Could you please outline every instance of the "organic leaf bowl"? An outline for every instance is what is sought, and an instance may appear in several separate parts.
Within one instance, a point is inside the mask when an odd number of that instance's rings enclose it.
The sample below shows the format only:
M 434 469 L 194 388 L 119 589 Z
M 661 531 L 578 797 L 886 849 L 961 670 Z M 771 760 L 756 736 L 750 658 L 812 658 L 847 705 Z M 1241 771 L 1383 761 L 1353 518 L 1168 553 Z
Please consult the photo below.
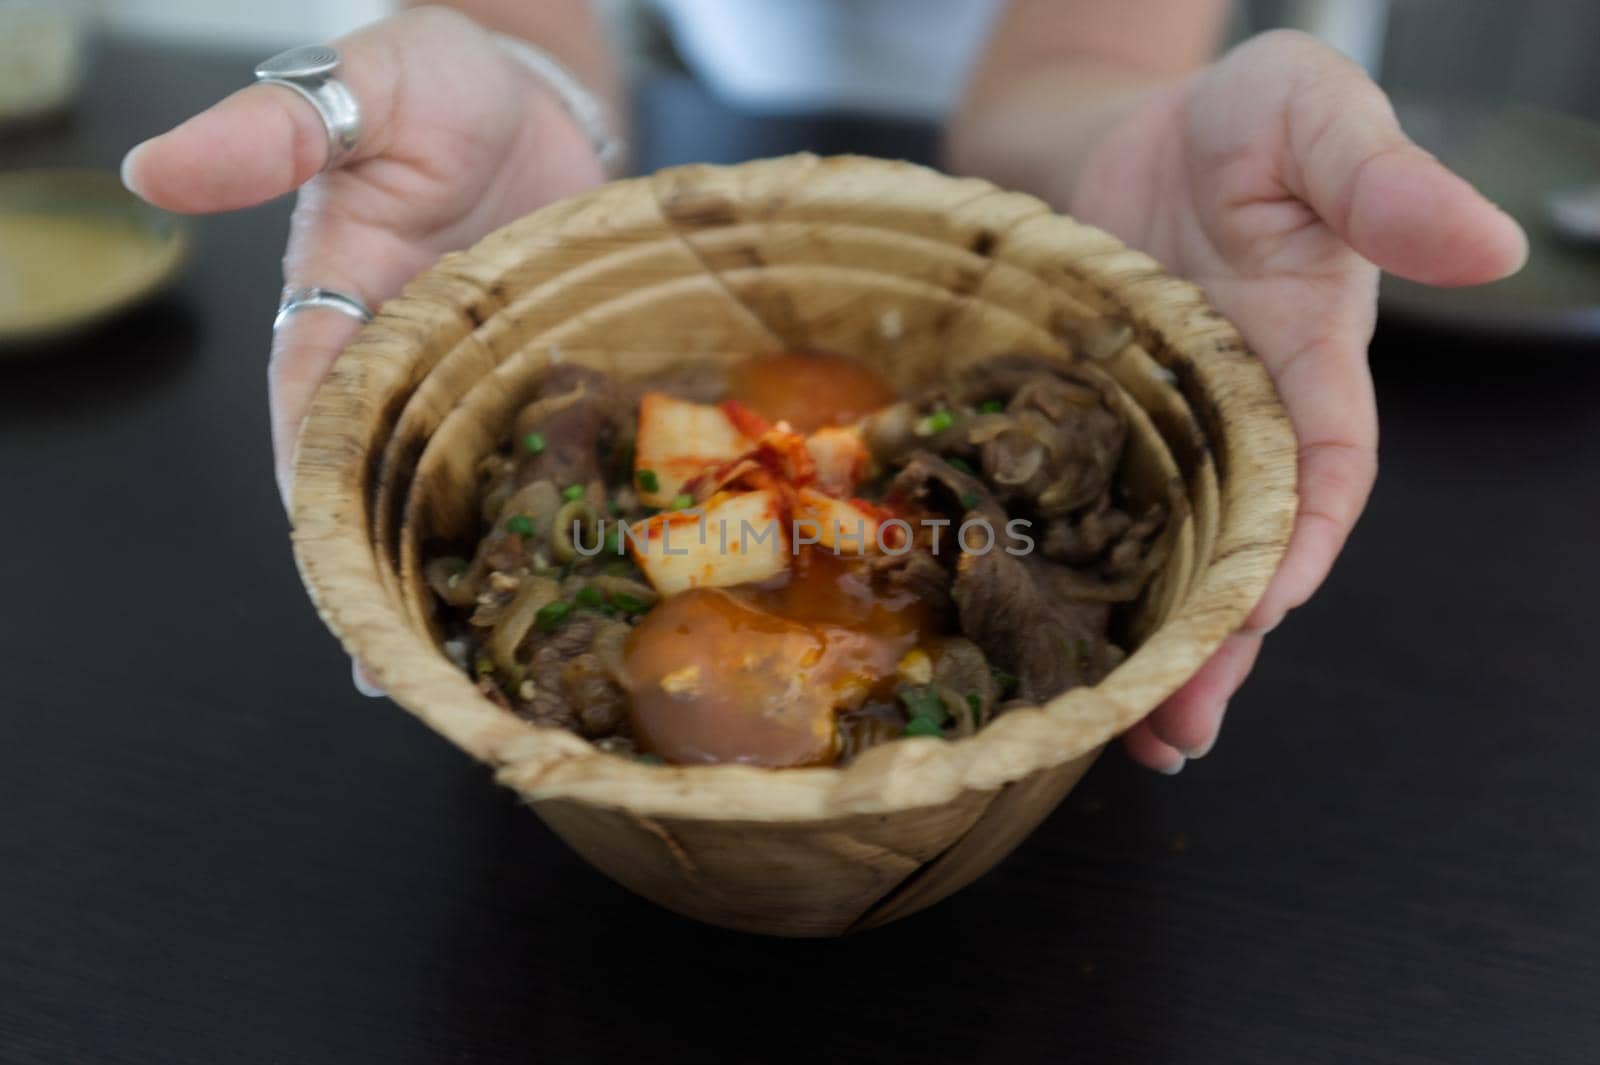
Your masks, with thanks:
M 345 350 L 320 388 L 298 445 L 291 507 L 296 560 L 322 618 L 395 701 L 492 771 L 589 862 L 634 891 L 674 911 L 729 928 L 791 936 L 831 936 L 881 925 L 926 907 L 980 876 L 1019 844 L 1068 793 L 1108 742 L 1145 716 L 1200 666 L 1257 601 L 1287 544 L 1296 504 L 1294 439 L 1269 379 L 1232 325 L 1208 306 L 1199 290 L 1103 232 L 1055 214 L 1037 199 L 899 162 L 801 155 L 728 167 L 689 166 L 605 186 L 522 218 L 416 277 Z M 1132 430 L 1119 476 L 1131 497 L 1178 499 L 1164 569 L 1120 623 L 1132 653 L 1104 681 L 1004 715 L 965 740 L 905 739 L 874 747 L 846 766 L 772 770 L 739 765 L 661 766 L 602 752 L 572 732 L 538 727 L 489 702 L 441 651 L 439 622 L 420 570 L 426 545 L 471 531 L 475 469 L 552 362 L 574 361 L 622 376 L 650 374 L 685 358 L 726 360 L 794 350 L 825 350 L 864 359 L 901 388 L 937 379 L 970 360 L 1023 351 L 1094 360 L 1113 377 Z

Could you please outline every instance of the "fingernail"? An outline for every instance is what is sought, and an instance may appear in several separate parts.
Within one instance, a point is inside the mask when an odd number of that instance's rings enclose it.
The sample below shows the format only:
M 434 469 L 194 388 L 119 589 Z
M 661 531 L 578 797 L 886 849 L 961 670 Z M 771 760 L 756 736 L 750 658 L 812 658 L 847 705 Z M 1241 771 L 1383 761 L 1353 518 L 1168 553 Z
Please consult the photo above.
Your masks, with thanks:
M 362 695 L 371 698 L 382 698 L 387 694 L 369 679 L 359 664 L 352 662 L 352 680 L 355 688 Z
M 1215 745 L 1220 734 L 1220 730 L 1203 743 L 1193 748 L 1179 748 L 1180 752 L 1188 759 L 1192 760 L 1203 758 L 1211 752 Z M 1229 703 L 1224 702 L 1218 712 L 1219 730 L 1221 721 L 1225 718 Z
M 1531 253 L 1531 243 L 1527 235 L 1526 228 L 1509 212 L 1502 210 L 1502 214 L 1509 220 L 1516 229 L 1521 239 L 1520 243 L 1519 256 L 1511 272 L 1513 275 L 1524 269 L 1529 261 Z
M 151 142 L 147 140 L 136 145 L 125 154 L 120 167 L 120 179 L 125 188 L 136 195 L 140 194 L 132 181 L 132 172 L 136 158 L 146 147 Z
M 1186 757 L 1180 757 L 1176 762 L 1157 770 L 1161 774 L 1169 776 L 1175 776 L 1181 772 L 1187 763 Z

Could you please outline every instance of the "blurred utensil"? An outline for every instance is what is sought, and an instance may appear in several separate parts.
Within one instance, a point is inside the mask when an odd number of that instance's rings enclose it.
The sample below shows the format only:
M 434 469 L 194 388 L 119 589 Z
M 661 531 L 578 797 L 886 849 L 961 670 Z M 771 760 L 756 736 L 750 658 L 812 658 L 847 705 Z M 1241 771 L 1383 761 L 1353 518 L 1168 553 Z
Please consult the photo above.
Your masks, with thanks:
M 1559 233 L 1568 238 L 1577 241 L 1600 242 L 1600 183 L 1593 186 L 1554 193 L 1547 200 L 1549 218 Z
M 1569 235 L 1594 219 L 1595 201 L 1581 191 L 1600 185 L 1600 127 L 1578 118 L 1525 105 L 1399 98 L 1395 103 L 1403 126 L 1414 139 L 1471 182 L 1524 226 L 1530 240 L 1530 260 L 1519 274 L 1491 285 L 1453 290 L 1432 289 L 1386 275 L 1382 284 L 1380 306 L 1384 314 L 1439 326 L 1505 335 L 1577 338 L 1600 337 L 1600 250 Z
M 1283 24 L 1317 36 L 1325 43 L 1342 52 L 1376 77 L 1380 69 L 1388 30 L 1390 7 L 1390 0 L 1286 0 L 1283 13 Z
M 86 29 L 85 9 L 75 0 L 0 0 L 0 123 L 45 117 L 66 107 L 75 96 L 82 80 Z
M 117 175 L 107 172 L 63 169 L 17 171 L 0 175 L 0 349 L 45 340 L 100 319 L 154 296 L 176 276 L 187 247 L 186 228 L 174 217 L 146 205 L 124 189 Z

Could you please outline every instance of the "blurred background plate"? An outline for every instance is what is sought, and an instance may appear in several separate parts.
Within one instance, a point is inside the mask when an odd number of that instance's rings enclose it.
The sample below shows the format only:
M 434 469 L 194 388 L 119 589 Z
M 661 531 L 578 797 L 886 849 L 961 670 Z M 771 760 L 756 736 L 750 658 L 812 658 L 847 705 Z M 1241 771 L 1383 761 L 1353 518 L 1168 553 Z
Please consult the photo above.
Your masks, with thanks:
M 1600 244 L 1573 239 L 1557 230 L 1550 213 L 1551 198 L 1600 184 L 1600 127 L 1582 119 L 1524 105 L 1398 99 L 1396 108 L 1406 132 L 1522 223 L 1530 237 L 1531 258 L 1520 274 L 1491 285 L 1466 289 L 1433 289 L 1386 275 L 1382 282 L 1381 307 L 1384 314 L 1434 325 L 1507 335 L 1600 337 Z
M 125 190 L 116 174 L 92 170 L 39 169 L 0 174 L 0 350 L 48 340 L 135 305 L 157 294 L 176 276 L 187 247 L 186 230 L 177 218 L 145 205 Z

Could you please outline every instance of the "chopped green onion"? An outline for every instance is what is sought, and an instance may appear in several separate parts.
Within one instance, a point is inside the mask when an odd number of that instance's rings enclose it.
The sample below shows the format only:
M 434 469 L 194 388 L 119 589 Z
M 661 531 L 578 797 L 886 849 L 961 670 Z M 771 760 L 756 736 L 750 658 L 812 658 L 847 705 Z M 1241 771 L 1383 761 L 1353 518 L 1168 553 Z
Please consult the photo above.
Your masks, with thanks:
M 975 476 L 975 472 L 972 466 L 964 460 L 958 457 L 950 457 L 945 460 L 953 468 L 964 474 L 971 476 Z
M 644 752 L 636 755 L 635 757 L 638 762 L 651 765 L 659 765 L 664 764 L 662 758 L 654 753 Z
M 910 736 L 943 737 L 942 727 L 934 720 L 926 715 L 918 714 L 910 719 L 904 729 L 903 735 Z
M 991 400 L 983 402 L 979 405 L 978 410 L 982 413 L 1001 413 L 1004 409 L 1004 404 L 998 400 Z
M 991 667 L 991 673 L 1000 691 L 1002 697 L 1009 697 L 1014 694 L 1018 686 L 1018 678 L 1013 674 L 998 667 Z
M 605 600 L 604 593 L 598 588 L 592 585 L 587 585 L 574 594 L 574 602 L 577 606 L 596 608 L 602 606 Z
M 694 500 L 692 496 L 688 494 L 679 494 L 673 498 L 668 509 L 675 510 L 682 510 L 687 509 L 693 506 Z
M 571 611 L 571 607 L 566 602 L 558 600 L 547 604 L 538 610 L 535 616 L 536 627 L 541 631 L 549 632 L 558 627 Z
M 966 701 L 974 716 L 981 712 L 982 701 L 979 695 L 974 692 L 969 692 L 966 696 Z
M 526 434 L 522 440 L 523 447 L 529 455 L 538 455 L 546 449 L 546 440 L 542 433 L 535 431 Z
M 505 527 L 508 532 L 523 538 L 532 538 L 535 534 L 535 528 L 531 518 L 523 514 L 518 514 L 509 519 L 506 523 Z
M 937 725 L 942 725 L 949 717 L 948 711 L 938 693 L 930 687 L 903 689 L 898 695 L 911 718 L 925 717 L 931 720 Z
M 494 663 L 491 657 L 486 654 L 479 654 L 474 661 L 474 672 L 477 677 L 481 678 L 492 675 L 495 669 Z
M 623 550 L 622 545 L 622 536 L 620 524 L 615 523 L 606 531 L 603 543 L 603 549 L 606 553 L 614 555 L 621 555 Z
M 641 600 L 626 593 L 616 593 L 611 598 L 611 603 L 619 610 L 628 614 L 638 614 L 646 612 L 649 608 L 647 604 Z
M 572 484 L 563 489 L 561 495 L 563 500 L 569 502 L 574 502 L 583 498 L 587 489 L 581 484 Z
M 928 436 L 935 435 L 953 427 L 955 418 L 947 409 L 939 408 L 922 419 L 916 427 L 917 435 Z
M 659 479 L 655 470 L 643 469 L 637 472 L 636 477 L 638 485 L 643 491 L 653 493 L 659 491 Z
M 979 496 L 975 493 L 963 493 L 959 501 L 964 510 L 972 510 L 979 506 L 981 501 Z
M 610 499 L 607 504 L 607 509 L 611 516 L 616 517 L 622 515 L 622 506 L 614 499 Z

